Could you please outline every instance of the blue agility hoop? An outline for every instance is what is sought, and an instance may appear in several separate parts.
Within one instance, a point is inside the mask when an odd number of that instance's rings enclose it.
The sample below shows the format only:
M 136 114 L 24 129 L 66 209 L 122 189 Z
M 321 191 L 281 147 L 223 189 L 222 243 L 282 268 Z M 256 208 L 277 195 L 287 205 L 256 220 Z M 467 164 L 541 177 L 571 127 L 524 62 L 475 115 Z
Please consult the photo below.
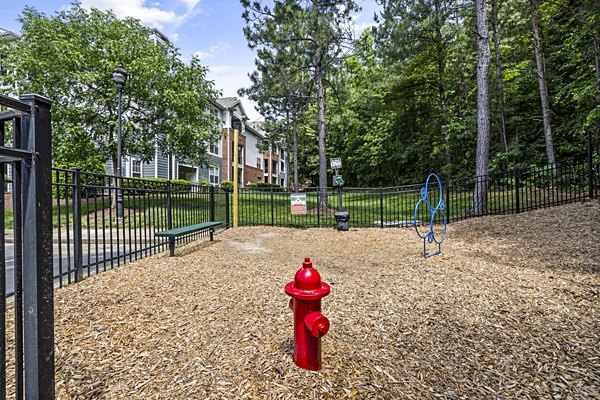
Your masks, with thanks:
M 441 244 L 445 239 L 447 230 L 446 227 L 446 215 L 444 211 L 443 189 L 441 181 L 435 173 L 431 173 L 428 177 L 425 185 L 420 192 L 421 197 L 415 206 L 414 217 L 414 226 L 417 233 L 423 240 L 423 255 L 425 259 L 437 255 L 441 253 Z M 429 224 L 429 230 L 424 234 L 420 233 L 417 217 L 418 210 L 423 202 L 427 205 L 430 213 Z M 439 189 L 439 200 L 435 207 L 432 207 L 428 194 L 431 177 L 436 178 Z M 434 227 L 435 215 L 439 212 L 441 213 L 443 221 L 443 232 L 440 238 L 436 238 Z M 428 242 L 430 245 L 437 244 L 437 251 L 431 254 L 427 254 L 427 248 Z

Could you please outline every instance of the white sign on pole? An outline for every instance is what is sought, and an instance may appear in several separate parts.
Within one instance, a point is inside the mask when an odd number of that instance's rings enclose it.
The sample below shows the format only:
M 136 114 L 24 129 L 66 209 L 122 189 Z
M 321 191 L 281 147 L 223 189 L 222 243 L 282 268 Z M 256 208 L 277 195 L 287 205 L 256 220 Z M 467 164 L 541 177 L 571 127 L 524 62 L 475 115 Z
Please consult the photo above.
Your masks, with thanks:
M 331 158 L 330 160 L 330 164 L 332 169 L 341 169 L 342 167 L 342 163 L 341 158 Z

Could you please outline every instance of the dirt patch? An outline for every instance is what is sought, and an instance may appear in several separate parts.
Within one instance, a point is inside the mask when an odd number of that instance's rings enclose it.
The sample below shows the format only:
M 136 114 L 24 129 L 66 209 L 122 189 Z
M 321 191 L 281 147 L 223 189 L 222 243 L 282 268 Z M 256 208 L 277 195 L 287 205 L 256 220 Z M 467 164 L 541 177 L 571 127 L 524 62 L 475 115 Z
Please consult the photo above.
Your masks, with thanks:
M 161 254 L 94 277 L 56 292 L 57 392 L 60 399 L 254 399 L 539 398 L 600 398 L 600 246 L 598 242 L 599 202 L 564 206 L 511 216 L 480 218 L 450 225 L 442 255 L 425 260 L 421 256 L 422 244 L 412 229 L 351 229 L 348 233 L 327 229 L 298 230 L 266 227 L 231 229 L 219 235 L 214 243 L 200 241 L 179 250 L 176 258 Z M 295 368 L 292 359 L 292 319 L 283 288 L 308 255 L 333 289 L 324 301 L 323 313 L 331 319 L 331 331 L 323 339 L 323 370 L 314 373 Z

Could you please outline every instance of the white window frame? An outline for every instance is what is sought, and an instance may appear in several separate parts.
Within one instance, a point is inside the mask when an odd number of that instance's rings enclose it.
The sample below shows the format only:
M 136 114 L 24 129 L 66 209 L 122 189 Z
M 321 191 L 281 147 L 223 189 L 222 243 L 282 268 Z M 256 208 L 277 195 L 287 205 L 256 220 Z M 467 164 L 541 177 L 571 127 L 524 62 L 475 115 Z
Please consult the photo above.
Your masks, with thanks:
M 134 178 L 143 178 L 143 173 L 142 162 L 139 160 L 135 158 L 130 158 L 130 176 Z M 138 163 L 139 167 L 139 171 L 134 171 L 134 167 L 135 163 Z
M 219 151 L 219 143 L 218 141 L 214 143 L 215 144 L 209 143 L 208 151 L 210 155 L 220 156 Z
M 217 165 L 217 167 L 209 167 L 209 180 L 210 184 L 214 186 L 218 186 L 220 183 L 220 169 Z

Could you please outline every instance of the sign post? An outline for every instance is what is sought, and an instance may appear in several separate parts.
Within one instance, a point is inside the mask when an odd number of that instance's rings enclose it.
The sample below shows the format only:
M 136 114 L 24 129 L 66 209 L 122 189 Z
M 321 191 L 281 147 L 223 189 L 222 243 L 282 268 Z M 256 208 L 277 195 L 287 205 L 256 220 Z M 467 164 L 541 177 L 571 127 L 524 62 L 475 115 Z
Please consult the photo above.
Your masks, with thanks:
M 347 231 L 348 227 L 349 213 L 343 211 L 342 200 L 342 194 L 341 190 L 344 185 L 344 181 L 342 175 L 338 172 L 342 167 L 342 163 L 341 158 L 331 158 L 330 161 L 331 168 L 335 170 L 335 174 L 333 177 L 333 186 L 337 188 L 338 200 L 338 207 L 339 211 L 335 213 L 335 218 L 337 223 L 337 227 L 338 231 Z

